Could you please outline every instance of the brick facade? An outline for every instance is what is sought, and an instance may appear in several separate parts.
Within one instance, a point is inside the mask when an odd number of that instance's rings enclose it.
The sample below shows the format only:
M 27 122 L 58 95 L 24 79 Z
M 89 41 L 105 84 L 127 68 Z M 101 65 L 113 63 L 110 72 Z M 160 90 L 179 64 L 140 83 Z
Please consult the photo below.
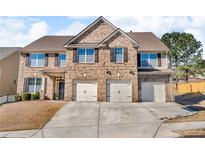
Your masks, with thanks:
M 114 28 L 107 24 L 103 22 L 100 22 L 98 23 L 91 28 L 91 29 L 86 32 L 80 37 L 74 42 L 76 43 L 97 43 L 101 42 L 104 38 L 108 37 L 114 30 Z
M 55 87 L 54 89 L 55 83 L 55 78 L 53 77 L 42 75 L 41 71 L 46 69 L 48 68 L 57 69 L 59 68 L 55 67 L 55 54 L 53 53 L 46 52 L 44 53 L 49 53 L 48 56 L 48 67 L 41 67 L 37 68 L 27 67 L 25 63 L 26 63 L 26 54 L 21 54 L 20 56 L 19 71 L 18 80 L 17 93 L 23 93 L 24 91 L 24 79 L 29 77 L 30 78 L 46 78 L 47 82 L 46 80 L 47 83 L 45 88 L 47 89 L 45 94 L 45 98 L 48 99 L 53 99 L 54 93 Z
M 106 101 L 106 80 L 127 80 L 131 81 L 132 85 L 132 101 L 135 102 L 141 101 L 141 82 L 146 81 L 160 81 L 166 83 L 166 100 L 171 102 L 172 98 L 171 91 L 172 91 L 171 87 L 170 76 L 168 75 L 147 75 L 143 76 L 138 74 L 137 61 L 137 48 L 133 46 L 133 42 L 126 36 L 119 32 L 106 42 L 106 46 L 97 47 L 99 52 L 99 61 L 96 63 L 87 64 L 77 63 L 73 63 L 73 48 L 69 47 L 65 48 L 66 58 L 66 63 L 64 79 L 65 83 L 64 95 L 64 99 L 70 101 L 75 99 L 73 96 L 74 91 L 73 88 L 73 84 L 75 80 L 93 80 L 97 81 L 97 101 Z M 48 68 L 59 69 L 55 65 L 55 54 L 46 51 L 46 53 L 49 53 L 48 60 L 48 67 L 42 68 L 31 68 L 25 66 L 25 57 L 23 53 L 21 54 L 20 59 L 19 71 L 18 88 L 18 93 L 23 93 L 24 78 L 29 77 L 46 77 L 47 79 L 45 98 L 50 99 L 54 99 L 54 93 L 56 85 L 56 81 L 57 77 L 53 76 L 42 75 L 40 71 Z M 73 44 L 80 44 L 99 43 L 115 31 L 115 29 L 110 25 L 104 22 L 100 22 L 95 25 L 73 42 Z M 116 47 L 126 47 L 128 52 L 128 62 L 119 63 L 117 64 L 110 61 L 110 49 Z M 167 61 L 162 61 L 164 67 Z M 165 59 L 166 55 L 161 56 Z M 57 54 L 60 51 L 56 51 Z M 106 73 L 109 71 L 110 73 Z
M 137 85 L 137 60 L 136 62 L 137 56 L 137 51 L 133 46 L 130 40 L 126 37 L 121 34 L 119 35 L 118 35 L 108 42 L 108 47 L 99 48 L 99 61 L 98 63 L 90 64 L 85 64 L 73 63 L 71 58 L 68 57 L 73 57 L 73 53 L 71 48 L 67 50 L 68 63 L 67 72 L 65 76 L 65 99 L 68 100 L 74 100 L 73 96 L 72 98 L 73 92 L 73 81 L 76 80 L 96 80 L 98 84 L 98 93 L 97 100 L 100 101 L 106 101 L 106 81 L 111 79 L 130 80 L 132 84 L 132 97 L 133 102 L 137 102 L 138 100 Z M 128 62 L 126 63 L 118 64 L 111 62 L 110 61 L 110 48 L 112 48 L 113 47 L 127 47 L 128 49 Z M 111 75 L 107 74 L 107 71 L 111 71 Z M 133 71 L 134 75 L 129 72 Z M 118 74 L 119 72 L 120 76 L 118 77 L 117 73 Z M 84 77 L 84 74 L 86 74 L 86 77 Z

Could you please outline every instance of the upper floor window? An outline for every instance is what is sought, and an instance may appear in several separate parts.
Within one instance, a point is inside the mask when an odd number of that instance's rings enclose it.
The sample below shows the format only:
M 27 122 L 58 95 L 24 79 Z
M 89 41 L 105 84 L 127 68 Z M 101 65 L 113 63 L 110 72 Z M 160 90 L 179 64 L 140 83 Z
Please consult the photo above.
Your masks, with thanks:
M 157 67 L 157 54 L 141 54 L 141 67 Z
M 45 65 L 45 54 L 39 53 L 31 53 L 30 56 L 30 66 L 33 67 L 44 67 Z
M 123 63 L 124 59 L 123 57 L 124 53 L 123 52 L 123 48 L 114 48 L 114 61 L 117 63 Z
M 27 85 L 27 92 L 32 93 L 40 92 L 41 88 L 42 80 L 41 78 L 28 78 L 28 81 L 26 87 Z
M 157 54 L 150 54 L 150 67 L 156 67 L 157 65 Z
M 78 57 L 78 62 L 81 63 L 94 63 L 94 54 L 95 56 L 94 52 L 95 53 L 93 48 L 79 48 L 77 49 Z
M 60 67 L 65 67 L 66 65 L 66 54 L 64 52 L 63 54 L 59 54 L 58 56 L 59 64 Z

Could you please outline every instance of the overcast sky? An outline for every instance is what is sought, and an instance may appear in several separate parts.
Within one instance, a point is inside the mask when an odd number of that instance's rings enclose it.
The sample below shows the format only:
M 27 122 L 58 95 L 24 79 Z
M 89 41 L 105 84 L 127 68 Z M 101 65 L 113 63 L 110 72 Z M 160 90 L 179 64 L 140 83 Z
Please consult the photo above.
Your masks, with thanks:
M 44 35 L 74 35 L 76 34 L 87 26 L 98 17 L 93 16 L 65 17 L 51 17 L 53 16 L 45 17 L 37 17 L 0 17 L 0 46 L 19 46 L 23 47 L 32 41 L 33 41 Z M 176 16 L 178 17 L 170 16 L 166 17 L 162 16 L 145 16 L 127 17 L 113 16 L 105 17 L 116 26 L 120 28 L 125 31 L 130 31 L 130 30 L 139 32 L 144 31 L 149 31 L 155 33 L 160 38 L 164 33 L 169 32 L 175 31 L 192 33 L 196 38 L 202 42 L 204 48 L 205 50 L 205 17 L 193 16 Z M 204 56 L 205 59 L 205 53 Z

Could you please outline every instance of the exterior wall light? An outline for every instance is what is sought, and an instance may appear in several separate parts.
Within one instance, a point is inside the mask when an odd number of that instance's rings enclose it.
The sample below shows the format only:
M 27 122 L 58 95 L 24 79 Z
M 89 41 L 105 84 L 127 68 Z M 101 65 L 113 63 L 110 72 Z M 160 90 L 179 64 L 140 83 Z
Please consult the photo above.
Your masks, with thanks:
M 108 69 L 106 73 L 110 75 L 112 74 L 110 70 L 109 72 Z
M 131 71 L 130 69 L 130 74 L 135 75 L 134 71 Z
M 87 74 L 85 73 L 84 72 L 83 77 L 86 78 Z
M 118 79 L 120 77 L 120 73 L 117 73 Z

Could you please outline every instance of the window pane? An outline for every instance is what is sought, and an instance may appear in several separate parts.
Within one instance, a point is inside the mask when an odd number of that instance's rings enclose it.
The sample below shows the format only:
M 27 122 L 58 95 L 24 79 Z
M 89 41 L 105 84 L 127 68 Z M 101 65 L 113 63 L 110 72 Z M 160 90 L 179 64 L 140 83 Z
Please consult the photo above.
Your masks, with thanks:
M 66 54 L 59 54 L 59 59 L 62 60 L 66 60 Z
M 121 48 L 117 48 L 113 49 L 115 50 L 115 62 L 123 62 L 123 49 Z
M 28 90 L 29 93 L 34 93 L 34 86 L 33 85 L 29 85 Z
M 66 64 L 66 54 L 59 54 L 60 67 L 67 65 Z
M 142 60 L 142 67 L 148 67 L 149 65 L 148 60 Z
M 41 85 L 41 78 L 36 78 L 36 85 Z
M 86 56 L 86 62 L 90 62 L 88 63 L 93 62 L 94 62 L 94 49 L 87 49 Z
M 143 56 L 140 58 L 148 60 L 148 56 L 149 58 L 148 54 L 140 54 Z
M 41 78 L 29 78 L 28 83 L 28 92 L 31 93 L 40 92 L 41 88 L 42 80 Z
M 142 67 L 149 67 L 149 54 L 141 54 Z
M 28 92 L 30 93 L 34 93 L 34 88 L 35 82 L 35 78 L 29 78 L 28 83 Z
M 78 62 L 85 62 L 85 49 L 78 48 Z
M 35 92 L 40 92 L 41 88 L 42 80 L 41 78 L 36 78 L 36 87 Z
M 157 55 L 155 54 L 150 54 L 150 67 L 156 67 L 157 65 Z
M 37 66 L 40 67 L 45 66 L 45 54 L 38 54 L 38 59 Z
M 37 54 L 30 54 L 30 62 L 32 67 L 35 67 L 36 66 L 37 58 Z
M 34 85 L 35 83 L 35 78 L 29 78 L 28 83 L 28 85 Z
M 40 92 L 41 88 L 41 85 L 36 85 L 36 89 L 35 93 L 38 92 Z

